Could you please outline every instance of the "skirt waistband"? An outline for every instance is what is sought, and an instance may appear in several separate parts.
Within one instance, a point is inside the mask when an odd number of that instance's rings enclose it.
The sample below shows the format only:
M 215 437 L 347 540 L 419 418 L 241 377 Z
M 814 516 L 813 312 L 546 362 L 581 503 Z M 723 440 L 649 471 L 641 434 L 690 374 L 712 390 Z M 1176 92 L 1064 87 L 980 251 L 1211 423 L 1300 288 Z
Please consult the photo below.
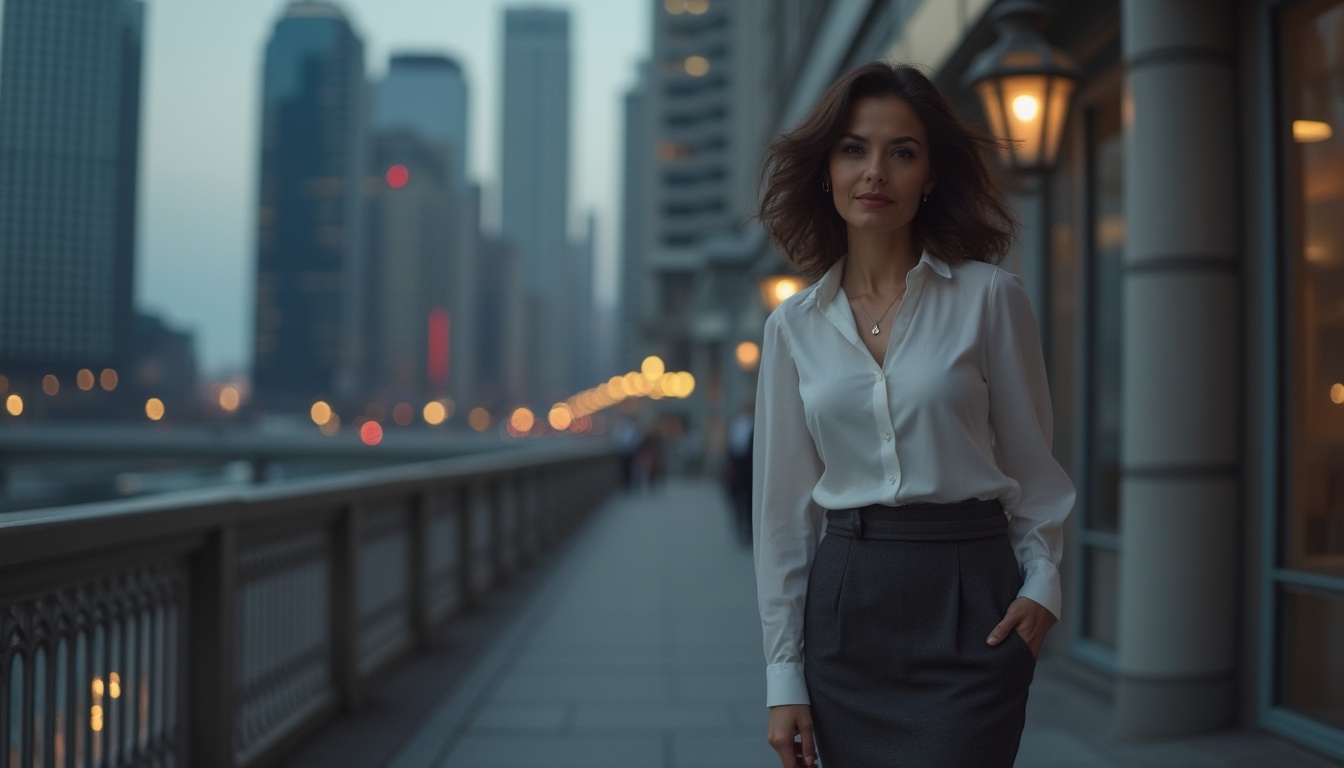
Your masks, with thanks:
M 826 534 L 857 538 L 914 541 L 947 541 L 986 538 L 1007 534 L 1008 520 L 999 499 L 985 500 L 969 499 L 954 503 L 917 503 L 895 507 L 877 504 L 855 509 L 827 510 Z

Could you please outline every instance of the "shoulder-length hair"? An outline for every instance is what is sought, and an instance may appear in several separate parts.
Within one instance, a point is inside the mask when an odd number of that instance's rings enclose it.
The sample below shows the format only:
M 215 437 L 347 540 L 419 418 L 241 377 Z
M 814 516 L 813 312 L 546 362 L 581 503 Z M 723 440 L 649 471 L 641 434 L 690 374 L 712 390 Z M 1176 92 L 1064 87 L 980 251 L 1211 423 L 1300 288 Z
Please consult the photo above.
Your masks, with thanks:
M 846 130 L 853 105 L 863 98 L 894 96 L 909 104 L 922 122 L 929 140 L 930 166 L 936 185 L 912 221 L 912 244 L 916 253 L 926 251 L 950 264 L 971 260 L 998 264 L 1012 244 L 1018 223 L 1006 205 L 984 156 L 998 149 L 1001 142 L 983 129 L 964 123 L 929 79 L 915 67 L 876 61 L 847 72 L 829 87 L 803 121 L 771 143 L 758 181 L 764 188 L 758 216 L 781 252 L 804 274 L 815 279 L 826 272 L 847 250 L 847 228 L 829 193 L 823 191 L 830 155 Z

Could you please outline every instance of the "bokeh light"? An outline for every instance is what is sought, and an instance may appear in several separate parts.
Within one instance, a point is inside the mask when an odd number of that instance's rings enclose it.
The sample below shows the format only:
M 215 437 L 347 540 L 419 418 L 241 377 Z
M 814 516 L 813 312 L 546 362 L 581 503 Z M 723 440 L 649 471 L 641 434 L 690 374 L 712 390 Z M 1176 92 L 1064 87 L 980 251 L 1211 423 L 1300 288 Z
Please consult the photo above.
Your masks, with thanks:
M 79 389 L 83 391 L 89 391 L 93 389 L 96 384 L 95 376 L 90 369 L 81 369 L 77 374 L 76 379 L 76 383 Z
M 519 407 L 513 411 L 509 419 L 508 425 L 511 432 L 517 432 L 516 436 L 528 434 L 533 428 L 536 422 L 534 413 L 529 409 L 525 407 Z
M 110 368 L 106 368 L 101 373 L 99 378 L 101 387 L 106 391 L 113 391 L 117 388 L 119 381 L 119 376 L 115 370 Z
M 145 404 L 145 415 L 152 421 L 160 421 L 165 415 L 165 407 L 163 401 L 156 397 L 150 397 Z
M 366 421 L 360 428 L 360 437 L 362 442 L 367 445 L 372 446 L 378 445 L 383 440 L 383 430 L 380 424 L 375 421 Z
M 470 427 L 477 432 L 483 432 L 490 428 L 491 422 L 491 418 L 487 410 L 482 407 L 476 407 L 469 412 L 467 420 Z
M 310 410 L 310 416 L 313 422 L 319 426 L 326 424 L 333 416 L 333 411 L 329 404 L 324 401 L 320 400 L 313 404 Z
M 220 391 L 218 401 L 221 408 L 225 411 L 231 413 L 237 410 L 241 403 L 241 394 L 237 387 L 230 385 L 226 385 Z
M 1335 383 L 1330 390 L 1330 398 L 1334 404 L 1344 404 L 1344 383 Z
M 6 399 L 6 411 L 12 416 L 16 417 L 22 414 L 24 407 L 23 398 L 17 394 L 10 394 Z
M 409 178 L 409 173 L 407 168 L 403 165 L 398 164 L 390 167 L 386 174 L 387 183 L 394 188 L 399 189 L 405 186 Z
M 408 403 L 403 402 L 397 404 L 392 411 L 392 419 L 398 425 L 404 427 L 409 426 L 414 420 L 414 408 Z
M 54 396 L 58 394 L 60 389 L 59 379 L 54 375 L 48 374 L 44 376 L 41 384 L 43 392 L 49 396 Z
M 651 381 L 661 377 L 665 371 L 665 365 L 662 359 L 657 356 L 648 356 L 642 361 L 641 370 L 643 376 Z
M 751 341 L 744 341 L 737 345 L 736 352 L 736 359 L 739 367 L 746 371 L 751 371 L 756 369 L 759 364 L 761 351 L 759 345 Z
M 431 401 L 424 406 L 422 415 L 426 423 L 432 426 L 438 426 L 444 423 L 447 418 L 447 410 L 444 404 L 439 401 Z
M 548 421 L 552 428 L 558 431 L 562 431 L 569 429 L 574 420 L 572 412 L 568 404 L 564 403 L 557 403 L 551 409 L 548 415 Z
M 321 433 L 326 436 L 334 436 L 340 431 L 341 421 L 338 414 L 332 413 L 329 419 L 319 427 Z

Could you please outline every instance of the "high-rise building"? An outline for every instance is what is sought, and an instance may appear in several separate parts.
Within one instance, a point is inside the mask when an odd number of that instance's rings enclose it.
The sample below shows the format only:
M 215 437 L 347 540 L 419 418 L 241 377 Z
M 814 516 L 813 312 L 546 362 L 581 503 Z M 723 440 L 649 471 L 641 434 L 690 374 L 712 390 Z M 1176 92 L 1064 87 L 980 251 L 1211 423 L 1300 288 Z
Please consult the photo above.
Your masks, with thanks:
M 376 86 L 374 92 L 373 129 L 379 134 L 401 129 L 417 135 L 427 142 L 443 146 L 449 155 L 451 176 L 455 187 L 465 186 L 467 177 L 468 89 L 462 69 L 455 59 L 435 54 L 398 54 L 391 57 L 387 74 Z
M 566 291 L 571 341 L 568 369 L 567 390 L 570 395 L 597 384 L 598 371 L 596 366 L 598 341 L 596 331 L 594 259 L 596 244 L 596 216 L 590 211 L 585 218 L 586 225 L 582 237 L 571 242 L 569 263 L 566 272 Z
M 399 391 L 407 397 L 449 397 L 465 403 L 473 401 L 478 384 L 474 363 L 478 331 L 474 308 L 478 293 L 476 266 L 479 243 L 479 192 L 465 179 L 467 110 L 466 85 L 460 68 L 450 58 L 434 55 L 393 55 L 387 76 L 375 85 L 373 109 L 373 161 L 370 178 L 368 303 L 367 388 L 384 395 Z
M 129 364 L 134 336 L 133 285 L 144 5 L 138 0 L 6 0 L 0 35 L 0 373 L 23 376 Z
M 515 311 L 527 315 L 527 396 L 540 402 L 566 397 L 567 369 L 573 340 L 566 314 L 573 300 L 564 294 L 567 248 L 570 111 L 570 19 L 567 11 L 538 8 L 519 8 L 506 11 L 504 41 L 503 137 L 501 144 L 501 232 L 521 252 L 525 282 L 523 296 L 511 297 Z
M 620 290 L 616 302 L 619 320 L 616 344 L 616 366 L 633 366 L 641 360 L 644 344 L 640 328 L 644 308 L 651 302 L 652 283 L 646 276 L 646 243 L 647 200 L 649 195 L 654 162 L 653 146 L 649 128 L 649 62 L 643 62 L 639 65 L 637 82 L 624 97 L 624 129 L 620 280 Z
M 324 2 L 301 0 L 289 4 L 269 40 L 265 55 L 258 224 L 254 400 L 265 409 L 301 408 L 318 396 L 353 397 L 358 390 L 363 329 L 363 198 L 366 90 L 362 44 L 341 9 Z

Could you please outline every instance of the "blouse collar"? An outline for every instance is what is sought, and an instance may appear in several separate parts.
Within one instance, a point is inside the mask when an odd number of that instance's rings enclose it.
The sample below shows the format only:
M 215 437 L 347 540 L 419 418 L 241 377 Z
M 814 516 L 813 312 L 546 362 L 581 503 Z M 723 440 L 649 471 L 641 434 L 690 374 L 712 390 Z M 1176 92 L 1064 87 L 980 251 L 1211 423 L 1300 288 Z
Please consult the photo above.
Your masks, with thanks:
M 842 256 L 828 270 L 818 282 L 815 294 L 818 307 L 823 310 L 830 304 L 838 293 L 841 286 L 844 265 L 848 256 Z M 920 261 L 911 271 L 909 275 L 916 275 L 928 269 L 946 279 L 952 279 L 952 271 L 946 262 L 932 255 L 927 250 L 922 253 Z

